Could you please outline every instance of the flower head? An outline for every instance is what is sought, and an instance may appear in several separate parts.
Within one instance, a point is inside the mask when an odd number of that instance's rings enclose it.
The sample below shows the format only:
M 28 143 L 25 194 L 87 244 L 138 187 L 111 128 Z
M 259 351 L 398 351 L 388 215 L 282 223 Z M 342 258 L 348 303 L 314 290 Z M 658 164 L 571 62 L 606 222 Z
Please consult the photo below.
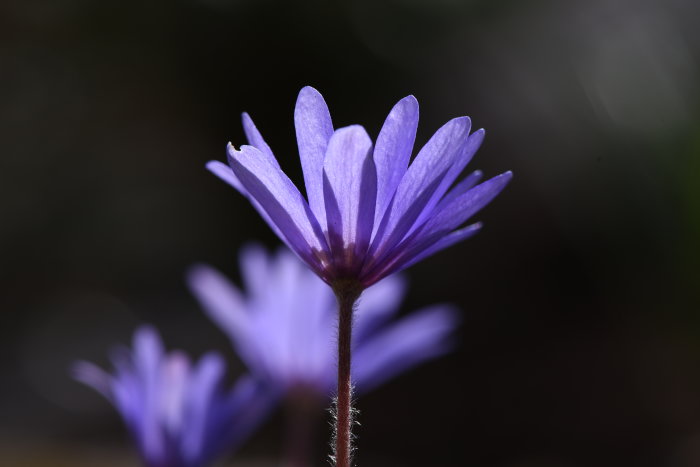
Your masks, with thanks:
M 244 439 L 266 415 L 276 397 L 253 378 L 243 377 L 231 391 L 223 388 L 224 364 L 222 358 L 216 353 L 208 353 L 196 364 L 192 364 L 187 355 L 178 351 L 166 354 L 158 334 L 152 327 L 144 326 L 135 331 L 132 350 L 120 347 L 112 356 L 115 374 L 109 374 L 89 362 L 77 362 L 72 370 L 75 378 L 99 391 L 116 407 L 134 438 L 145 464 L 150 467 L 203 467 Z
M 334 295 L 327 286 L 286 249 L 281 249 L 276 256 L 270 256 L 260 247 L 250 246 L 242 250 L 241 265 L 246 291 L 245 295 L 216 270 L 202 265 L 193 267 L 188 276 L 189 286 L 208 314 L 232 340 L 237 352 L 254 374 L 285 390 L 305 388 L 324 396 L 336 389 L 336 356 L 334 351 L 337 315 Z M 390 277 L 365 291 L 357 309 L 353 337 L 353 378 L 359 391 L 367 391 L 421 362 L 445 353 L 454 345 L 451 334 L 458 322 L 458 314 L 452 306 L 435 305 L 390 323 L 405 292 L 405 282 L 398 277 Z
M 249 143 L 238 150 L 228 144 L 228 166 L 213 160 L 207 167 L 246 196 L 281 239 L 326 282 L 333 285 L 338 281 L 353 281 L 362 288 L 370 286 L 381 279 L 476 233 L 481 224 L 463 225 L 498 194 L 513 176 L 508 172 L 477 185 L 482 173 L 477 171 L 456 183 L 457 179 L 480 145 L 484 136 L 483 128 L 470 134 L 471 124 L 469 117 L 455 118 L 441 127 L 423 147 L 410 164 L 418 121 L 418 103 L 412 95 L 402 99 L 391 110 L 374 144 L 363 127 L 358 124 L 334 130 L 327 105 L 319 92 L 307 86 L 299 94 L 294 115 L 297 139 L 306 189 L 306 199 L 282 171 L 275 157 L 248 114 L 243 113 L 243 126 Z

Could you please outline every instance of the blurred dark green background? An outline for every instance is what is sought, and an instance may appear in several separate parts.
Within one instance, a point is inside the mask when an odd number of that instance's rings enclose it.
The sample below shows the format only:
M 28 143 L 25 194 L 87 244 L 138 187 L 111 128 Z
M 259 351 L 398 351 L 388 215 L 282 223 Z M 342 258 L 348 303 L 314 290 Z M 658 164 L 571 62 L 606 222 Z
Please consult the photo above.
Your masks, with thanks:
M 482 234 L 409 270 L 412 286 L 404 311 L 437 301 L 452 301 L 465 310 L 460 349 L 453 355 L 421 367 L 360 399 L 359 460 L 361 466 L 588 467 L 652 466 L 691 467 L 700 465 L 700 178 L 700 3 L 691 0 L 535 1 L 382 0 L 287 2 L 264 0 L 89 1 L 85 0 L 16 0 L 0 4 L 0 466 L 135 465 L 119 419 L 98 395 L 70 380 L 66 370 L 73 359 L 84 358 L 103 363 L 112 344 L 128 341 L 135 325 L 148 321 L 160 327 L 168 344 L 197 354 L 213 346 L 227 353 L 232 376 L 244 371 L 222 334 L 206 319 L 184 287 L 183 272 L 193 261 L 209 261 L 237 279 L 236 253 L 240 244 L 257 238 L 272 247 L 277 241 L 245 199 L 204 170 L 205 161 L 224 158 L 226 142 L 243 143 L 239 113 L 249 111 L 293 180 L 302 181 L 291 120 L 296 94 L 303 85 L 314 85 L 325 95 L 337 126 L 363 123 L 374 138 L 393 103 L 410 92 L 421 102 L 420 145 L 446 120 L 466 113 L 488 136 L 470 167 L 490 176 L 512 168 L 516 179 L 479 217 L 486 224 Z M 232 461 L 232 465 L 275 465 L 282 450 L 282 417 L 278 413 Z M 325 465 L 326 433 L 319 434 L 318 465 Z

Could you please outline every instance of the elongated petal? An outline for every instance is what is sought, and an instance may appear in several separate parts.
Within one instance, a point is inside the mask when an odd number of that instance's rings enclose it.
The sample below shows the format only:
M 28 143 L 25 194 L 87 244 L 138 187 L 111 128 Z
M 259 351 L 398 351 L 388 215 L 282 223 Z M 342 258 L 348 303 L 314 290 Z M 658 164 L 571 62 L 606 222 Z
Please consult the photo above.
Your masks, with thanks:
M 246 314 L 246 304 L 240 291 L 224 276 L 214 269 L 205 265 L 195 265 L 188 270 L 187 277 L 187 282 L 191 291 L 200 303 L 210 318 L 225 331 L 228 335 L 237 340 L 244 340 L 249 333 L 249 318 Z
M 71 368 L 71 373 L 73 378 L 91 387 L 100 393 L 108 400 L 112 401 L 113 397 L 111 388 L 112 384 L 112 377 L 106 372 L 92 363 L 84 361 L 78 361 L 73 364 Z
M 380 326 L 386 323 L 398 310 L 398 308 L 406 292 L 407 283 L 404 278 L 397 276 L 392 276 L 385 279 L 365 290 L 360 298 L 355 315 L 355 321 L 353 331 L 353 338 L 357 341 L 361 340 Z
M 484 138 L 485 131 L 480 129 L 469 136 L 464 142 L 463 147 L 446 174 L 426 205 L 421 213 L 416 220 L 410 232 L 418 228 L 431 217 L 436 206 L 441 200 L 450 187 L 458 177 L 479 148 Z
M 329 251 L 317 221 L 306 202 L 294 185 L 284 173 L 263 157 L 260 151 L 250 146 L 243 146 L 240 151 L 231 151 L 231 162 L 233 171 L 247 191 L 258 202 L 269 218 L 286 239 L 291 248 L 304 260 L 311 266 L 321 270 L 321 262 L 323 258 L 323 253 Z
M 399 184 L 407 169 L 413 149 L 419 117 L 419 108 L 417 100 L 412 96 L 407 96 L 399 101 L 391 110 L 378 136 L 374 153 L 374 159 L 377 169 L 377 199 L 375 215 L 375 230 L 376 230 Z
M 372 143 L 370 138 L 361 126 L 357 125 L 340 129 L 334 133 L 329 143 L 324 164 L 324 194 L 329 240 L 334 254 L 345 251 L 355 256 L 364 255 L 368 246 L 372 230 L 377 187 L 376 172 L 371 153 Z
M 401 251 L 394 257 L 390 257 L 375 267 L 372 276 L 376 278 L 381 278 L 388 274 L 399 271 L 436 252 L 448 246 L 472 236 L 481 228 L 481 224 L 475 224 L 452 234 L 450 233 L 461 225 L 498 195 L 512 178 L 512 172 L 506 172 L 483 183 L 461 194 L 456 196 L 401 245 L 396 248 Z
M 435 213 L 425 225 L 425 228 L 421 230 L 420 236 L 428 236 L 442 232 L 446 233 L 455 229 L 461 225 L 495 198 L 505 187 L 512 178 L 512 172 L 507 172 L 486 181 L 480 184 L 457 197 L 452 201 L 443 207 L 441 211 Z
M 437 305 L 428 309 L 413 313 L 397 322 L 356 348 L 354 356 L 355 364 L 353 368 L 359 391 L 366 392 L 418 364 L 447 352 L 454 344 L 449 337 L 459 322 L 459 315 L 453 307 L 442 305 Z
M 224 398 L 225 409 L 211 416 L 223 418 L 217 425 L 221 425 L 223 430 L 211 434 L 223 440 L 229 449 L 235 449 L 250 436 L 267 417 L 280 400 L 281 396 L 280 390 L 249 375 L 244 375 L 237 380 L 232 390 Z M 235 424 L 230 422 L 230 414 L 236 414 Z
M 143 386 L 142 413 L 138 415 L 140 423 L 140 439 L 142 443 L 144 453 L 151 459 L 162 459 L 165 454 L 166 446 L 164 437 L 159 425 L 159 412 L 158 408 L 159 396 L 159 371 L 164 352 L 163 345 L 159 335 L 155 329 L 149 326 L 143 326 L 136 331 L 133 340 L 133 363 Z
M 255 147 L 272 158 L 279 167 L 272 151 L 268 145 L 264 140 L 262 136 L 253 122 L 249 114 L 244 112 L 242 115 L 242 122 L 245 134 L 249 144 L 250 145 Z
M 372 253 L 385 253 L 401 241 L 412 226 L 440 184 L 462 148 L 462 144 L 469 130 L 470 122 L 467 116 L 451 120 L 438 130 L 421 150 L 401 181 L 398 187 L 391 205 L 384 217 L 372 244 Z
M 419 248 L 415 248 L 411 251 L 400 261 L 396 263 L 389 273 L 395 273 L 407 268 L 426 258 L 436 253 L 457 243 L 472 237 L 478 233 L 483 227 L 482 223 L 476 223 L 452 232 L 444 236 L 431 245 L 423 249 Z
M 218 161 L 209 161 L 206 165 L 207 169 L 222 180 L 233 187 L 249 200 L 256 210 L 280 239 L 283 242 L 291 248 L 285 237 L 271 220 L 265 211 L 255 199 L 246 190 L 236 176 L 230 166 Z
M 300 91 L 296 104 L 294 117 L 297 141 L 303 171 L 307 197 L 311 210 L 324 228 L 325 218 L 323 210 L 324 205 L 323 194 L 323 165 L 328 143 L 333 133 L 333 127 L 329 110 L 321 94 L 314 88 L 307 86 Z
M 180 351 L 176 351 L 168 355 L 161 367 L 161 375 L 162 386 L 166 389 L 161 392 L 161 397 L 159 403 L 161 410 L 160 417 L 163 427 L 171 437 L 177 437 L 186 420 L 184 411 L 182 409 L 185 398 L 187 389 L 187 383 L 190 376 L 190 361 L 187 355 Z
M 145 456 L 145 444 L 143 441 L 143 425 L 141 420 L 144 415 L 145 400 L 144 395 L 144 391 L 141 382 L 133 371 L 121 371 L 115 376 L 112 386 L 112 390 L 114 405 L 121 414 L 124 420 L 126 425 L 132 433 L 138 444 Z
M 223 358 L 214 351 L 202 357 L 194 369 L 187 390 L 185 405 L 188 416 L 188 421 L 182 428 L 180 447 L 186 465 L 197 465 L 202 455 L 206 450 L 205 446 L 207 442 L 207 429 L 212 410 L 211 406 L 215 399 L 215 395 L 221 383 L 224 371 L 224 365 Z
M 466 177 L 452 188 L 440 201 L 435 208 L 434 211 L 439 212 L 446 206 L 458 197 L 475 186 L 482 178 L 483 174 L 479 169 Z
M 222 180 L 233 187 L 242 194 L 247 197 L 249 197 L 249 195 L 234 173 L 230 166 L 219 161 L 213 160 L 206 164 L 207 169 Z
M 245 245 L 241 248 L 240 255 L 240 267 L 244 282 L 249 295 L 253 297 L 257 297 L 264 296 L 269 286 L 267 282 L 269 271 L 269 264 L 266 251 L 260 244 L 254 243 Z

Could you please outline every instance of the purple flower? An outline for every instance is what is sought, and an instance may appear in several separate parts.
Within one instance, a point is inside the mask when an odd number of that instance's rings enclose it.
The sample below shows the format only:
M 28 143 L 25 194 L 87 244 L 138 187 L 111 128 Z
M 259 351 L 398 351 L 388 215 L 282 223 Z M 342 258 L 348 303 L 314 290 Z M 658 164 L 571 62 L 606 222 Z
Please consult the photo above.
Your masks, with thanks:
M 216 270 L 202 265 L 193 267 L 188 276 L 189 286 L 208 314 L 231 339 L 238 353 L 253 373 L 283 390 L 310 389 L 320 395 L 328 395 L 336 388 L 336 356 L 335 352 L 337 312 L 333 292 L 292 254 L 282 247 L 274 258 L 258 246 L 249 246 L 241 252 L 241 268 L 247 294 L 243 293 Z M 391 277 L 365 290 L 358 307 L 353 335 L 353 378 L 360 392 L 369 390 L 419 363 L 447 352 L 454 344 L 451 334 L 458 322 L 458 313 L 452 306 L 434 305 L 397 320 L 391 321 L 405 292 L 406 283 L 398 277 Z
M 223 388 L 224 362 L 217 353 L 207 353 L 196 365 L 182 352 L 176 351 L 166 354 L 161 340 L 155 329 L 144 325 L 135 332 L 132 351 L 119 347 L 112 355 L 114 374 L 109 374 L 89 362 L 77 362 L 73 369 L 75 378 L 99 391 L 116 407 L 134 438 L 145 464 L 150 467 L 201 467 L 207 465 L 224 452 L 243 441 L 267 414 L 277 396 L 262 387 L 260 383 L 250 377 L 241 378 L 232 390 Z
M 390 112 L 374 145 L 363 126 L 354 125 L 334 130 L 326 103 L 320 93 L 311 87 L 304 87 L 299 94 L 294 115 L 297 139 L 306 189 L 306 199 L 282 171 L 275 157 L 248 115 L 243 113 L 243 125 L 249 144 L 237 150 L 229 143 L 228 152 L 229 167 L 213 160 L 206 167 L 246 196 L 281 239 L 328 284 L 349 280 L 362 288 L 370 286 L 389 274 L 399 271 L 451 245 L 474 235 L 482 226 L 478 223 L 462 227 L 477 212 L 494 198 L 513 176 L 510 171 L 477 185 L 482 173 L 476 171 L 459 182 L 455 182 L 482 142 L 485 130 L 480 129 L 470 135 L 471 123 L 468 117 L 455 118 L 440 128 L 418 153 L 410 165 L 418 121 L 418 103 L 412 95 L 400 100 Z

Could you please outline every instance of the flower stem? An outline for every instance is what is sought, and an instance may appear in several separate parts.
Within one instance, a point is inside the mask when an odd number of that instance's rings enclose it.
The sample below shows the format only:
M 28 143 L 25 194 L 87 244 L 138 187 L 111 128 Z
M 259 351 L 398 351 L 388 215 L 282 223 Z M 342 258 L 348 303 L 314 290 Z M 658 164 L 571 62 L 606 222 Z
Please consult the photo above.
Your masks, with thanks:
M 336 404 L 335 451 L 334 455 L 336 467 L 351 467 L 352 442 L 352 393 L 351 370 L 351 341 L 354 306 L 361 293 L 361 289 L 353 284 L 345 284 L 334 287 L 339 307 L 338 324 L 338 378 Z

